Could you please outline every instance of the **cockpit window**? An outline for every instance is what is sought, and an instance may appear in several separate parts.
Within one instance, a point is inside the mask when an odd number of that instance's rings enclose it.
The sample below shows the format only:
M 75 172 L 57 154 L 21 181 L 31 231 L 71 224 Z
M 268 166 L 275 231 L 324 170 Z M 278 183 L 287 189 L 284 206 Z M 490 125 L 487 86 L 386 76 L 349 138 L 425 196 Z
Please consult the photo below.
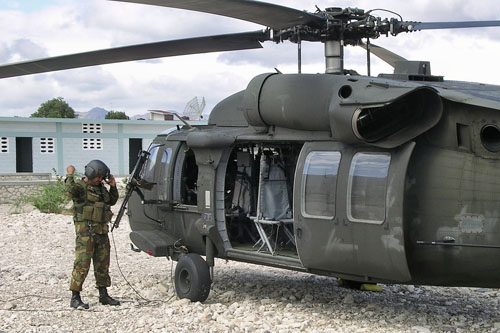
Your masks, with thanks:
M 154 183 L 155 181 L 155 166 L 158 152 L 160 145 L 154 144 L 150 147 L 149 152 L 150 154 L 147 161 L 144 164 L 141 176 L 142 179 L 150 183 Z
M 166 148 L 162 155 L 161 164 L 161 170 L 160 185 L 162 185 L 167 184 L 169 176 L 168 172 L 168 168 L 170 163 L 172 152 L 172 148 L 168 147 L 169 148 Z
M 170 177 L 170 165 L 172 153 L 172 148 L 168 147 L 163 151 L 161 162 L 160 175 L 159 184 L 160 188 L 159 189 L 159 200 L 166 200 L 168 199 L 167 195 L 168 191 L 168 185 Z
M 386 203 L 386 191 L 388 174 L 391 158 L 390 154 L 368 153 L 356 153 L 352 160 L 349 175 L 347 206 L 349 219 L 354 222 L 377 223 L 381 224 L 385 221 Z

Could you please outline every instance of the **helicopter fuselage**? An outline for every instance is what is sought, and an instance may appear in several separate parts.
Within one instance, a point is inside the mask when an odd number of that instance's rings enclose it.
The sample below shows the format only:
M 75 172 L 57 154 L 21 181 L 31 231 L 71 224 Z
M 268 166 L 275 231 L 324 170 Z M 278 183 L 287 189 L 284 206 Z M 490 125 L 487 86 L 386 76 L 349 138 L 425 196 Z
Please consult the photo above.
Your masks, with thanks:
M 142 179 L 155 184 L 150 190 L 142 189 L 145 200 L 133 194 L 128 209 L 132 241 L 140 249 L 154 256 L 167 256 L 177 260 L 182 253 L 191 252 L 206 256 L 210 266 L 216 257 L 339 277 L 355 281 L 456 286 L 500 287 L 500 264 L 495 260 L 500 251 L 500 87 L 452 82 L 416 82 L 357 76 L 264 74 L 253 79 L 246 90 L 229 97 L 214 107 L 207 126 L 181 129 L 158 135 L 149 149 L 151 154 L 143 169 Z

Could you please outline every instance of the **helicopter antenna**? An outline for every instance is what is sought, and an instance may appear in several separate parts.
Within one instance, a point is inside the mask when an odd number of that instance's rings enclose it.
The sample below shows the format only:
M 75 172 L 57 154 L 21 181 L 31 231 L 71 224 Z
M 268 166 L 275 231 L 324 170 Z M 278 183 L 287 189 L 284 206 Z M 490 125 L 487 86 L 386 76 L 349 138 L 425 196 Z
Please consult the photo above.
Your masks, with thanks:
M 299 29 L 297 35 L 298 41 L 297 39 L 298 53 L 298 72 L 300 75 L 301 71 L 301 42 L 300 35 L 300 31 Z
M 154 109 L 150 109 L 152 110 L 147 110 L 151 112 L 151 111 L 156 112 L 160 112 L 167 115 L 172 115 L 179 119 L 182 123 L 190 129 L 194 128 L 184 119 L 180 116 L 179 115 L 178 113 L 169 111 L 160 110 Z
M 367 75 L 370 76 L 371 76 L 371 52 L 370 48 L 371 44 L 370 45 L 370 40 L 371 39 L 367 38 L 366 46 L 367 54 Z

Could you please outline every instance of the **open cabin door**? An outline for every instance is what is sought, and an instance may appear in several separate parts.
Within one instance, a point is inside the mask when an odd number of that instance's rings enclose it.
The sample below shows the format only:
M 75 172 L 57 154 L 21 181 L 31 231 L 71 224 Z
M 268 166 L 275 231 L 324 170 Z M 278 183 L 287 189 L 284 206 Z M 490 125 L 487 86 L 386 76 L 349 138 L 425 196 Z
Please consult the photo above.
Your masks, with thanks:
M 414 145 L 410 143 L 396 150 L 384 151 L 377 149 L 358 149 L 338 143 L 326 142 L 317 142 L 304 144 L 298 160 L 294 188 L 294 229 L 299 257 L 303 266 L 314 271 L 326 271 L 352 277 L 363 281 L 382 280 L 403 282 L 411 279 L 407 264 L 404 246 L 403 219 L 403 198 L 406 170 Z

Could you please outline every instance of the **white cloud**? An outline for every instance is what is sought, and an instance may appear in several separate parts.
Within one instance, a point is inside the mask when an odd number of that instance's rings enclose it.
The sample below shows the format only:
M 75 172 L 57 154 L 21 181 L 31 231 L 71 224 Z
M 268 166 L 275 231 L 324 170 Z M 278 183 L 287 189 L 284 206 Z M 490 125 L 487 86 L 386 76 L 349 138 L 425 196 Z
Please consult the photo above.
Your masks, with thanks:
M 0 116 L 28 115 L 36 111 L 40 104 L 51 98 L 62 96 L 78 111 L 86 111 L 96 106 L 123 111 L 130 115 L 143 113 L 152 108 L 183 110 L 186 103 L 194 96 L 205 96 L 208 110 L 223 98 L 244 88 L 251 78 L 263 72 L 273 71 L 275 66 L 284 72 L 297 71 L 295 45 L 276 45 L 267 41 L 264 50 L 255 50 L 174 57 L 150 61 L 132 62 L 72 70 L 61 72 L 0 80 Z M 10 62 L 133 44 L 217 34 L 257 30 L 263 27 L 248 22 L 206 14 L 160 7 L 98 0 L 79 1 L 68 0 L 54 3 L 36 11 L 23 12 L 19 9 L 0 10 L 0 30 L 2 34 L 0 45 L 0 63 Z M 496 64 L 500 48 L 499 28 L 483 29 L 458 29 L 450 31 L 424 31 L 387 38 L 383 37 L 374 42 L 410 59 L 431 61 L 433 73 L 447 78 L 500 84 L 500 70 Z M 405 20 L 428 21 L 473 20 L 500 19 L 496 11 L 498 1 L 446 0 L 441 1 L 419 0 L 378 0 L 376 6 L 399 12 Z M 374 5 L 372 0 L 351 1 L 290 0 L 278 2 L 283 5 L 314 12 L 316 4 L 321 8 L 333 6 L 371 9 Z M 303 72 L 324 72 L 322 44 L 303 43 Z M 367 71 L 364 64 L 366 56 L 362 49 L 347 47 L 345 65 L 363 74 Z M 392 71 L 390 67 L 372 57 L 372 75 L 382 71 L 388 73 Z M 385 17 L 393 15 L 375 11 L 374 15 Z

